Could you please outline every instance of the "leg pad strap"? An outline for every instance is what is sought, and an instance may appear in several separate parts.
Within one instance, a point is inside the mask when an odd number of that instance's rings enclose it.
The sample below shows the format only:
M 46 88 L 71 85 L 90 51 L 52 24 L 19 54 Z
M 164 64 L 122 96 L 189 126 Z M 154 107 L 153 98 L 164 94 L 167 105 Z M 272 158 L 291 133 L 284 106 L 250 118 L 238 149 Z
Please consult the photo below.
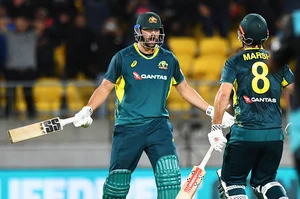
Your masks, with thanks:
M 219 183 L 218 187 L 219 193 L 221 199 L 248 199 L 248 198 L 245 191 L 245 186 L 241 185 L 235 185 L 227 186 L 225 182 L 221 179 L 221 170 L 220 168 L 217 172 Z

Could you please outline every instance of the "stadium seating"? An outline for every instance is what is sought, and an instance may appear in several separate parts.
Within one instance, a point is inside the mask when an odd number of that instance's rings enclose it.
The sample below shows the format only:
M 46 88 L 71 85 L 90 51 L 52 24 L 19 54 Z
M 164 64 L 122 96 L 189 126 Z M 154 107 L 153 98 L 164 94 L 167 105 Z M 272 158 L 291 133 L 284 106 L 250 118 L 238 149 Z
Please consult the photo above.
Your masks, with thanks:
M 50 113 L 54 114 L 60 111 L 63 94 L 63 89 L 62 84 L 60 80 L 55 78 L 42 78 L 38 80 L 37 81 L 33 88 L 33 95 L 36 107 L 38 114 L 41 114 Z M 17 104 L 21 104 L 20 103 L 17 99 Z
M 176 56 L 183 55 L 188 55 L 193 57 L 194 56 L 196 52 L 197 42 L 195 38 L 191 37 L 170 37 L 168 40 L 168 42 L 170 49 Z
M 217 92 L 219 88 L 219 85 L 214 82 L 207 82 L 203 81 L 202 83 L 204 83 L 198 86 L 197 91 L 205 101 L 211 105 L 215 104 L 214 103 L 214 99 Z
M 85 104 L 81 96 L 81 94 L 79 90 L 75 84 L 74 82 L 69 82 L 66 86 L 66 101 L 68 110 L 72 112 L 73 113 L 79 111 Z
M 199 50 L 200 56 L 214 55 L 218 55 L 227 56 L 230 51 L 230 47 L 228 42 L 227 40 L 220 37 L 215 36 L 215 37 L 203 37 L 199 43 Z
M 176 56 L 178 60 L 182 71 L 186 77 L 190 77 L 192 72 L 193 57 L 189 55 L 185 54 L 181 54 L 177 56 Z
M 177 91 L 175 87 L 172 87 L 168 98 L 167 100 L 167 104 L 168 110 L 172 113 L 188 111 L 190 111 L 191 107 L 191 104 L 190 104 L 183 99 Z
M 205 80 L 218 81 L 220 78 L 221 73 L 224 65 L 227 58 L 226 56 L 214 55 L 215 56 L 209 55 L 211 56 L 201 56 L 197 58 L 194 60 L 193 65 L 192 78 L 196 80 Z

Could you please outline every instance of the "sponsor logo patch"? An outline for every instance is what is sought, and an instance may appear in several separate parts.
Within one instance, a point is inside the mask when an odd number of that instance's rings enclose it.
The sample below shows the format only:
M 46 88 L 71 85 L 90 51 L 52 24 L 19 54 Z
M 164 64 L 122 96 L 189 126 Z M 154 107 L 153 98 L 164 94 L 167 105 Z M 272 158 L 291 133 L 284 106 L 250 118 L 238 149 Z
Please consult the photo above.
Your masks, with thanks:
M 249 97 L 244 95 L 243 97 L 246 103 L 246 104 L 250 104 L 253 103 L 251 99 Z
M 149 23 L 157 23 L 157 18 L 156 18 L 153 16 L 152 16 L 148 19 Z
M 131 64 L 131 66 L 132 68 L 136 66 L 137 65 L 137 61 L 135 59 Z
M 162 69 L 167 70 L 168 68 L 168 63 L 165 61 L 161 61 L 161 63 L 160 61 L 158 65 L 159 69 Z
M 274 103 L 278 102 L 276 100 L 276 98 L 265 98 L 253 97 L 249 98 L 248 96 L 243 96 L 244 99 L 247 104 L 256 103 L 262 103 L 260 102 L 265 103 Z
M 134 78 L 136 80 L 142 80 L 142 78 L 137 72 L 133 72 Z

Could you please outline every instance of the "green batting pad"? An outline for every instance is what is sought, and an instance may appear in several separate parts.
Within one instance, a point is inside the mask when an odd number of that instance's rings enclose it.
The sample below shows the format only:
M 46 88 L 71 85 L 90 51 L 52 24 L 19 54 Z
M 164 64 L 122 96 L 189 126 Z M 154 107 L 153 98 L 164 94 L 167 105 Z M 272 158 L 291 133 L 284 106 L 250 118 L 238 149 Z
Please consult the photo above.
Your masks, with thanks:
M 128 194 L 130 186 L 131 175 L 131 171 L 130 171 L 126 169 L 117 169 L 119 170 L 115 170 L 111 171 L 104 184 L 103 191 L 103 199 L 126 199 L 126 195 Z
M 158 193 L 158 199 L 175 199 L 179 191 L 180 191 L 181 179 L 180 171 L 177 157 L 174 155 L 170 155 L 160 158 L 157 162 L 156 167 L 156 171 L 155 176 Z

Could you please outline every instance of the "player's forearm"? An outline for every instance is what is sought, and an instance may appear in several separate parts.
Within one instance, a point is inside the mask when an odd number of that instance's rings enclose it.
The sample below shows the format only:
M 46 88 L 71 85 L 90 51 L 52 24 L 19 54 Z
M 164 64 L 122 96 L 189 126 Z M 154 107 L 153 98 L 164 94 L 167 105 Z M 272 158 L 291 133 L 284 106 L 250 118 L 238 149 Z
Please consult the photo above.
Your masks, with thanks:
M 103 86 L 99 86 L 94 92 L 90 98 L 88 102 L 87 106 L 90 106 L 94 112 L 94 110 L 95 110 L 104 103 L 108 96 L 110 92 L 109 90 L 104 88 Z
M 284 88 L 291 94 L 293 94 L 294 88 L 294 83 L 291 84 Z
M 219 90 L 215 98 L 214 107 L 214 111 L 213 124 L 222 124 L 222 119 L 225 112 L 228 106 L 229 102 L 230 95 Z

